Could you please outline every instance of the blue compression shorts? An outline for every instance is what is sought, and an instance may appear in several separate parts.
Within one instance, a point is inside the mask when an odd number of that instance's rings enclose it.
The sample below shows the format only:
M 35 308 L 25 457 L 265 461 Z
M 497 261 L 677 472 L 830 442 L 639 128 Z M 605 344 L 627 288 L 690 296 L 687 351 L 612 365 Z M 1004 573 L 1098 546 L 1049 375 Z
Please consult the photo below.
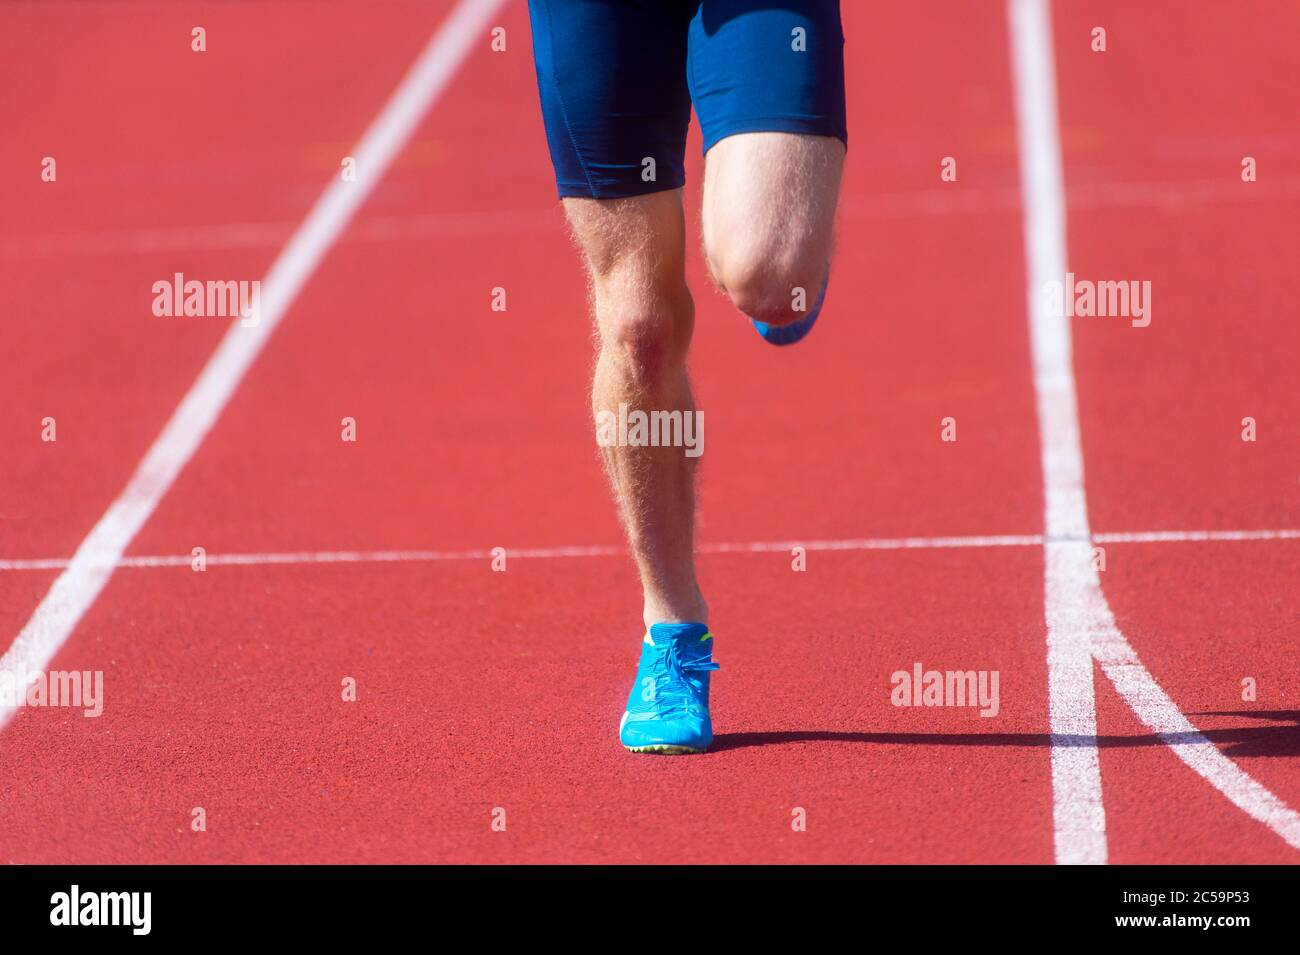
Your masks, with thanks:
M 835 137 L 847 144 L 842 31 L 838 0 L 784 0 L 760 3 L 755 0 L 529 0 L 535 61 L 545 129 L 561 197 L 622 198 L 682 187 L 686 137 L 692 102 L 702 127 L 705 153 L 720 140 L 736 133 L 776 131 Z

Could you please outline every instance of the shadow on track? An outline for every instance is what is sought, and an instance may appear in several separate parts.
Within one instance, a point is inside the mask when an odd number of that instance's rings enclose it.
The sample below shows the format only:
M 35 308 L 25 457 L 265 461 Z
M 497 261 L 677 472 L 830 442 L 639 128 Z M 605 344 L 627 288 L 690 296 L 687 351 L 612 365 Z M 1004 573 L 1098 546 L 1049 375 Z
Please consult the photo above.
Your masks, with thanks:
M 1088 737 L 1064 736 L 1054 739 L 1049 733 L 948 733 L 844 732 L 809 730 L 780 732 L 726 733 L 717 735 L 709 751 L 715 753 L 749 747 L 824 742 L 887 745 L 958 746 L 984 747 L 991 746 L 1047 747 L 1052 745 L 1083 746 L 1092 745 Z M 1260 719 L 1286 724 L 1201 730 L 1201 735 L 1217 745 L 1227 756 L 1250 757 L 1300 756 L 1300 711 L 1245 711 L 1209 712 L 1189 715 Z M 1191 734 L 1145 734 L 1129 736 L 1101 735 L 1096 738 L 1100 748 L 1117 748 L 1195 743 Z

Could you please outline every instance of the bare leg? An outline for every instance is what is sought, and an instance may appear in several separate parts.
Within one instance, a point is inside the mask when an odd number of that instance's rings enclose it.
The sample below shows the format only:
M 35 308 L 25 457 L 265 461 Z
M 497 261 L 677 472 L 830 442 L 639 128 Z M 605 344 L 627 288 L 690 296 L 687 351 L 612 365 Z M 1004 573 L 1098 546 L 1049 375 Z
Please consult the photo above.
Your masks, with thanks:
M 780 326 L 798 320 L 813 304 L 827 271 L 833 240 L 833 226 L 845 152 L 844 145 L 836 138 L 786 133 L 767 132 L 739 134 L 721 140 L 707 153 L 702 214 L 705 252 L 712 278 L 740 310 L 753 319 Z
M 618 413 L 621 402 L 631 409 L 695 412 L 685 362 L 694 323 L 694 306 L 684 276 L 684 224 L 680 189 L 625 199 L 601 200 L 571 198 L 564 200 L 565 210 L 588 266 L 598 337 L 598 353 L 593 382 L 592 411 Z M 695 460 L 680 447 L 611 447 L 601 450 L 643 586 L 645 623 L 707 621 L 708 610 L 696 580 L 693 549 Z

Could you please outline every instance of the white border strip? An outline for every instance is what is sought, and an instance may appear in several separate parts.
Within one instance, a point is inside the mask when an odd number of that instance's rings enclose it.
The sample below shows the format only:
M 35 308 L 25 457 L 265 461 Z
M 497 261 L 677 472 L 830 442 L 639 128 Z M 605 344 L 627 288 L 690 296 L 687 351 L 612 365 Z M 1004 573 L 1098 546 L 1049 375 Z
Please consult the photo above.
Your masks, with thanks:
M 358 178 L 352 183 L 335 176 L 270 268 L 262 284 L 260 322 L 249 327 L 234 323 L 135 471 L 128 484 L 83 542 L 0 662 L 0 670 L 36 673 L 43 671 L 103 589 L 125 550 L 198 448 L 270 336 L 312 273 L 462 64 L 504 0 L 461 0 L 441 25 L 354 150 Z M 0 728 L 17 708 L 0 704 Z
M 1107 848 L 1096 737 L 1096 721 L 1092 666 L 1093 656 L 1141 721 L 1160 736 L 1184 762 L 1241 809 L 1271 829 L 1292 846 L 1300 849 L 1300 817 L 1198 732 L 1148 672 L 1117 626 L 1092 565 L 1069 322 L 1046 308 L 1045 284 L 1066 274 L 1066 235 L 1052 35 L 1047 0 L 1009 0 L 1009 7 L 1024 206 L 1028 299 L 1046 502 L 1046 601 L 1056 857 L 1060 863 L 1105 863 Z M 1126 539 L 1169 540 L 1167 532 Z
M 840 539 L 831 540 L 750 542 L 701 544 L 696 550 L 703 554 L 720 554 L 788 552 L 796 546 L 811 552 L 934 549 L 978 549 L 982 548 L 1042 546 L 1049 542 L 1044 535 L 972 536 Z M 493 556 L 490 547 L 466 550 L 421 550 L 318 551 L 205 554 L 206 566 L 223 566 L 460 561 L 483 560 Z M 1300 529 L 1272 530 L 1172 531 L 1101 533 L 1093 534 L 1093 542 L 1108 543 L 1251 541 L 1300 540 Z M 552 559 L 626 556 L 626 547 L 609 545 L 575 545 L 527 548 L 506 547 L 509 558 Z M 123 568 L 155 568 L 191 566 L 193 558 L 186 554 L 121 556 L 113 566 Z M 66 569 L 72 558 L 37 558 L 33 559 L 0 559 L 0 571 L 24 571 Z

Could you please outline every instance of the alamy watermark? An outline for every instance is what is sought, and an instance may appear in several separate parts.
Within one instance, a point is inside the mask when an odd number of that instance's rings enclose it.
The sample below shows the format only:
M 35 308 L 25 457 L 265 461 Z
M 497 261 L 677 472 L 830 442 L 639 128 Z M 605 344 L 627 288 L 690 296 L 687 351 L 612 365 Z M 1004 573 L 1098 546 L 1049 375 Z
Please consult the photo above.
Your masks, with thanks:
M 911 671 L 901 670 L 891 674 L 891 703 L 897 707 L 979 707 L 980 717 L 996 717 L 1000 710 L 999 686 L 1000 682 L 1000 670 L 981 670 L 949 671 L 924 670 L 920 661 L 914 663 Z
M 1152 315 L 1152 284 L 1150 280 L 1130 280 L 1108 281 L 1077 280 L 1074 272 L 1067 272 L 1064 281 L 1050 280 L 1045 283 L 1043 291 L 1050 314 L 1059 317 L 1128 317 L 1133 328 L 1150 326 Z
M 0 669 L 0 706 L 11 708 L 24 707 L 44 708 L 51 707 L 80 708 L 87 719 L 101 716 L 104 708 L 104 671 L 30 671 L 22 667 L 16 670 Z
M 155 296 L 152 305 L 153 314 L 158 317 L 240 317 L 242 327 L 255 327 L 260 323 L 261 284 L 260 280 L 186 280 L 183 273 L 177 272 L 170 281 L 164 279 L 153 282 L 152 290 Z
M 56 892 L 50 896 L 51 909 L 49 919 L 51 926 L 128 926 L 136 936 L 148 935 L 151 930 L 151 891 L 83 891 L 78 884 L 72 884 L 67 892 Z
M 682 447 L 687 457 L 698 457 L 703 454 L 704 432 L 703 411 L 674 411 L 629 409 L 628 403 L 620 402 L 617 413 L 610 410 L 602 410 L 596 413 L 596 436 L 599 447 Z

